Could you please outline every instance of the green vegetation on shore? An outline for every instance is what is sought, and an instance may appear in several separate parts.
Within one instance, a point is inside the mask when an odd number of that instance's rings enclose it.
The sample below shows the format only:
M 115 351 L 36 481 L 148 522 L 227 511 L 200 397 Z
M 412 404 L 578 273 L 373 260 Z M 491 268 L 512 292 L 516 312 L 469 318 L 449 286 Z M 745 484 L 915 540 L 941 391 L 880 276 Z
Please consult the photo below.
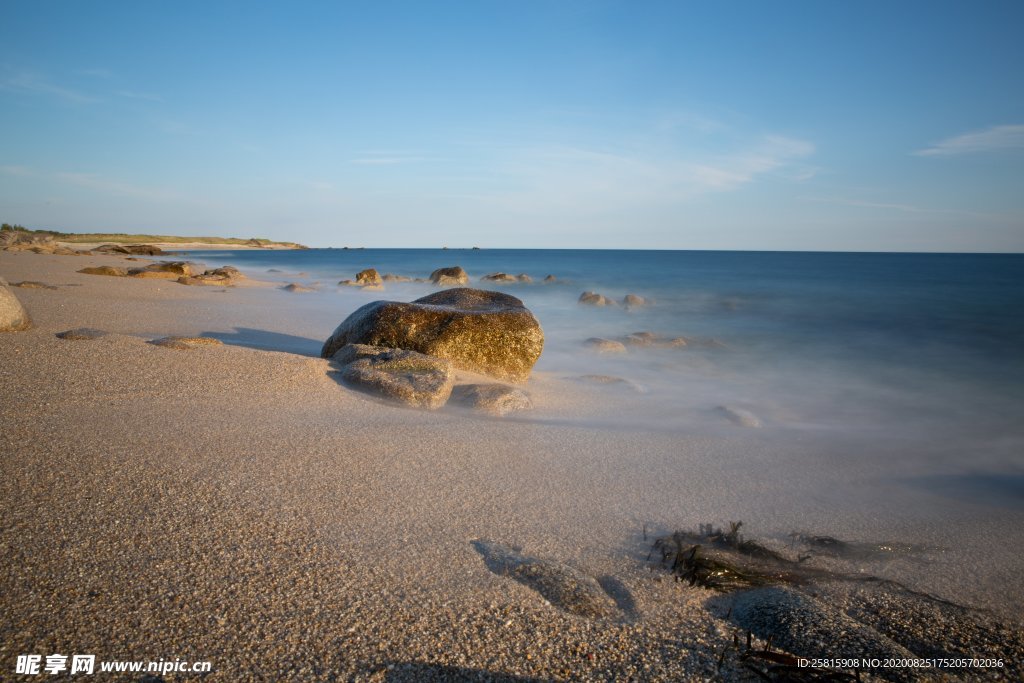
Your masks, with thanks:
M 267 247 L 283 247 L 297 249 L 306 249 L 304 245 L 292 242 L 282 242 L 261 238 L 191 237 L 159 235 L 112 233 L 67 233 L 51 230 L 31 230 L 22 226 L 3 223 L 0 227 L 0 231 L 14 231 L 28 233 L 42 237 L 51 236 L 53 240 L 70 243 L 91 243 L 98 242 L 128 244 L 171 243 L 177 244 L 186 243 L 221 244 Z

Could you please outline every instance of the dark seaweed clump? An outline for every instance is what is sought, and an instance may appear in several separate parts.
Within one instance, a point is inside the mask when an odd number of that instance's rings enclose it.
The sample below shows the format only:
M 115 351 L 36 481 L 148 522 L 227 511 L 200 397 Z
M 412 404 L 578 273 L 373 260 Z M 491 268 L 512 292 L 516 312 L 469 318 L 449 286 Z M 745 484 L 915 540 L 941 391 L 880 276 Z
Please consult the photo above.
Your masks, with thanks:
M 661 552 L 661 564 L 667 567 L 677 580 L 688 584 L 723 592 L 778 583 L 798 583 L 804 577 L 796 571 L 800 563 L 789 560 L 778 553 L 754 541 L 744 539 L 739 531 L 743 522 L 730 522 L 728 532 L 709 524 L 701 524 L 698 532 L 678 531 L 654 541 L 652 552 Z

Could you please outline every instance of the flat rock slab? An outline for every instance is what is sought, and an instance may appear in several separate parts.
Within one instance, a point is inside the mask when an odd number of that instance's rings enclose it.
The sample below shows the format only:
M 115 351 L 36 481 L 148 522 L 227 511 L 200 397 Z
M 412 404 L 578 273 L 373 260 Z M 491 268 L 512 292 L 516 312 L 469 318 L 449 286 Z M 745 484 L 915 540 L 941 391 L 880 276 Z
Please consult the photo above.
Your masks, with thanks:
M 600 353 L 626 353 L 627 350 L 624 344 L 621 342 L 604 338 L 594 337 L 587 339 L 583 344 L 591 349 Z
M 738 426 L 749 428 L 758 428 L 762 426 L 761 420 L 754 414 L 748 410 L 726 406 L 719 406 L 715 408 L 716 414 Z
M 0 278 L 0 331 L 21 331 L 31 327 L 31 319 L 22 304 L 6 285 L 5 281 Z
M 102 330 L 91 328 L 76 328 L 55 334 L 58 338 L 66 340 L 95 340 L 107 336 L 107 332 Z
M 208 337 L 196 337 L 170 336 L 153 340 L 150 343 L 157 346 L 179 350 L 189 350 L 206 346 L 218 346 L 224 343 L 220 340 Z
M 454 387 L 450 401 L 460 405 L 493 415 L 502 416 L 514 412 L 532 409 L 533 404 L 528 394 L 520 389 L 502 384 L 469 384 Z
M 295 283 L 291 283 L 280 288 L 284 291 L 296 293 L 300 293 L 311 292 L 316 291 L 312 288 L 308 287 Z
M 16 283 L 11 283 L 10 286 L 13 287 L 29 289 L 39 289 L 56 290 L 58 287 L 44 283 L 35 281 L 24 281 Z
M 159 279 L 176 280 L 180 277 L 184 277 L 168 271 L 156 271 L 143 268 L 141 269 L 131 269 L 128 273 L 128 277 L 143 279 Z
M 647 393 L 647 389 L 643 386 L 627 379 L 615 376 L 592 374 L 577 376 L 575 380 L 591 384 L 610 386 L 618 386 L 628 388 L 638 393 Z
M 684 337 L 674 337 L 670 338 L 660 334 L 646 331 L 632 333 L 622 338 L 622 342 L 626 345 L 634 347 L 675 348 L 679 348 L 686 347 L 691 340 Z
M 409 350 L 447 360 L 459 368 L 514 382 L 526 381 L 543 348 L 544 336 L 539 323 L 519 299 L 503 293 L 466 288 L 455 288 L 429 295 L 409 303 L 390 301 L 376 301 L 359 308 L 341 323 L 324 345 L 321 355 L 329 359 L 346 344 L 361 344 Z
M 731 613 L 733 621 L 759 638 L 772 641 L 773 645 L 800 657 L 811 658 L 876 658 L 915 659 L 916 655 L 872 628 L 853 619 L 837 609 L 796 590 L 785 587 L 764 587 L 736 594 Z M 900 681 L 909 678 L 907 669 L 881 669 L 875 672 L 885 677 Z
M 536 591 L 551 604 L 569 613 L 590 618 L 609 618 L 618 614 L 615 600 L 605 592 L 598 580 L 564 563 L 524 555 L 520 549 L 485 540 L 473 541 L 474 547 L 483 557 L 488 568 L 497 575 L 509 577 Z
M 231 266 L 224 267 L 210 270 L 206 270 L 204 273 L 192 276 L 182 276 L 177 278 L 178 283 L 188 285 L 208 285 L 233 286 L 235 279 L 244 279 L 244 277 L 238 269 Z
M 128 271 L 123 268 L 108 266 L 98 266 L 96 267 L 89 267 L 83 268 L 78 271 L 79 273 L 97 275 L 124 277 L 128 275 Z
M 355 349 L 335 354 L 334 361 L 345 364 L 342 370 L 342 377 L 344 381 L 391 400 L 426 409 L 437 409 L 444 405 L 450 397 L 454 383 L 454 372 L 449 362 L 409 350 L 367 347 L 359 344 Z

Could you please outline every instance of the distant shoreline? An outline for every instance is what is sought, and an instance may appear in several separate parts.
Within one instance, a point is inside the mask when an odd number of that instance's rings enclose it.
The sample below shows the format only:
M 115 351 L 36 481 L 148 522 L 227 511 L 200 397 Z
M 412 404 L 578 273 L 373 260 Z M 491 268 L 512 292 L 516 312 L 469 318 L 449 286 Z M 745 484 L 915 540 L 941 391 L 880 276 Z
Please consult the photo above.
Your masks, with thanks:
M 292 242 L 282 242 L 261 238 L 213 237 L 115 233 L 67 233 L 55 230 L 36 230 L 28 229 L 23 226 L 4 223 L 0 231 L 5 237 L 4 244 L 52 242 L 70 248 L 85 249 L 90 250 L 101 245 L 114 244 L 151 245 L 171 249 L 308 249 L 305 245 Z
M 61 240 L 57 240 L 57 244 L 71 248 L 90 250 L 106 244 L 143 244 L 158 247 L 165 251 L 210 250 L 294 250 L 307 249 L 303 246 L 272 242 L 258 246 L 241 243 L 217 242 L 172 242 L 150 241 L 126 241 L 108 240 L 92 242 L 80 242 Z

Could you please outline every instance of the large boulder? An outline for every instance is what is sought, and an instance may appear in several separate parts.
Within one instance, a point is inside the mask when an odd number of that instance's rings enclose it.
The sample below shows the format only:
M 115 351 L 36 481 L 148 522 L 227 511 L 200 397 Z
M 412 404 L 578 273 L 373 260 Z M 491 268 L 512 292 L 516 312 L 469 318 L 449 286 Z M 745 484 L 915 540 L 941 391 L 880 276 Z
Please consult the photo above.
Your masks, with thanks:
M 27 329 L 31 326 L 31 319 L 20 302 L 7 286 L 7 282 L 0 277 L 0 331 L 19 331 Z
M 465 270 L 458 266 L 437 269 L 430 274 L 430 281 L 438 285 L 459 285 L 468 283 L 468 275 Z
M 454 372 L 449 362 L 413 351 L 360 345 L 347 345 L 338 351 L 333 358 L 336 362 L 343 364 L 342 377 L 345 382 L 380 395 L 385 398 L 421 408 L 434 409 L 442 407 L 449 400 L 454 382 Z
M 426 296 L 411 302 L 376 301 L 359 308 L 341 323 L 324 345 L 321 356 L 329 358 L 347 344 L 363 344 L 410 350 L 448 360 L 456 367 L 515 382 L 525 381 L 543 348 L 544 338 L 540 324 L 519 299 L 503 293 L 465 288 L 455 288 Z

